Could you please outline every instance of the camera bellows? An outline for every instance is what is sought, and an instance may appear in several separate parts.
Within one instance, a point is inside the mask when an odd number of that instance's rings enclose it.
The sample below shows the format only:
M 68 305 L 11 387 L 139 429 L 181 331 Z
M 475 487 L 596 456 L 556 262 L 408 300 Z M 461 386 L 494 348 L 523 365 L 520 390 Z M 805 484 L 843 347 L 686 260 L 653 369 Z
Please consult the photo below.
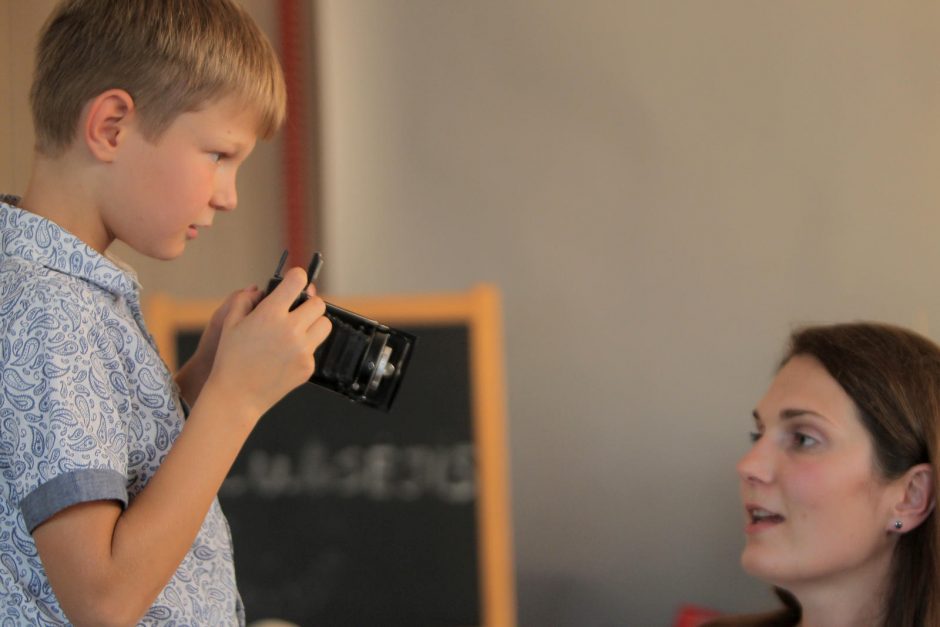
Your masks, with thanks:
M 362 361 L 366 356 L 366 349 L 371 341 L 371 336 L 358 330 L 353 326 L 335 318 L 331 320 L 333 324 L 333 330 L 329 336 L 314 354 L 318 372 L 323 376 L 344 385 L 350 386 L 355 383 Z

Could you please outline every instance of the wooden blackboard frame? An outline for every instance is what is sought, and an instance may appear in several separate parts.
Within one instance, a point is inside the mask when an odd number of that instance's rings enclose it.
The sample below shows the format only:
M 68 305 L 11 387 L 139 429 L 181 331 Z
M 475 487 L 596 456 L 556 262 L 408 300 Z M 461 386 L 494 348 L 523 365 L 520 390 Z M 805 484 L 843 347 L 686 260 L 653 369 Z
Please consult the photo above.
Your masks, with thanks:
M 478 487 L 477 514 L 482 624 L 491 627 L 515 626 L 516 618 L 507 455 L 504 355 L 500 297 L 496 286 L 481 284 L 465 292 L 416 295 L 393 295 L 373 297 L 325 297 L 329 302 L 392 326 L 465 324 L 469 331 L 470 352 L 469 363 L 474 445 L 477 452 L 476 479 Z M 148 327 L 164 360 L 174 370 L 178 367 L 176 338 L 179 333 L 198 331 L 204 328 L 221 301 L 209 299 L 177 299 L 165 294 L 155 294 L 145 300 L 144 312 Z

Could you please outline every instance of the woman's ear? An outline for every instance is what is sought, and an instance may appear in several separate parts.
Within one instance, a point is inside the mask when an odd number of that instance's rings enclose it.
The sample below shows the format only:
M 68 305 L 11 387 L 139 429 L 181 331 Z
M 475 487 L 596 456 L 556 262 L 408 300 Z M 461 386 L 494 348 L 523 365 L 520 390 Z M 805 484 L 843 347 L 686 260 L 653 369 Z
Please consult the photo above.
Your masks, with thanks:
M 127 91 L 119 89 L 111 89 L 103 92 L 87 103 L 84 112 L 83 139 L 91 154 L 100 161 L 111 162 L 122 142 L 136 113 L 134 100 Z
M 930 464 L 923 463 L 913 466 L 902 477 L 897 480 L 899 487 L 903 489 L 902 499 L 896 503 L 893 511 L 895 518 L 888 523 L 889 530 L 902 533 L 913 529 L 920 525 L 933 511 L 936 505 L 934 478 L 934 471 Z M 901 522 L 900 528 L 896 525 Z

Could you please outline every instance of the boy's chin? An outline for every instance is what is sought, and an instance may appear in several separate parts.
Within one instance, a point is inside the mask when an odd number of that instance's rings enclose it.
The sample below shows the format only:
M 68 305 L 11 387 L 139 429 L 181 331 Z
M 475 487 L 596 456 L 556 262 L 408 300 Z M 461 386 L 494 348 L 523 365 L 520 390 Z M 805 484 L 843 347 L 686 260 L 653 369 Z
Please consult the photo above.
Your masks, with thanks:
M 185 243 L 181 243 L 174 245 L 168 245 L 153 247 L 142 249 L 134 247 L 137 252 L 144 255 L 149 258 L 161 261 L 170 261 L 179 258 L 185 251 Z
M 179 257 L 185 252 L 187 241 L 183 237 L 177 238 L 172 238 L 166 237 L 158 239 L 154 238 L 148 239 L 141 237 L 123 237 L 119 233 L 115 239 L 125 246 L 138 254 L 153 260 L 166 261 L 173 260 Z
M 179 249 L 174 251 L 165 253 L 155 257 L 157 259 L 163 261 L 169 261 L 174 260 L 182 256 L 185 251 L 185 247 L 180 247 Z

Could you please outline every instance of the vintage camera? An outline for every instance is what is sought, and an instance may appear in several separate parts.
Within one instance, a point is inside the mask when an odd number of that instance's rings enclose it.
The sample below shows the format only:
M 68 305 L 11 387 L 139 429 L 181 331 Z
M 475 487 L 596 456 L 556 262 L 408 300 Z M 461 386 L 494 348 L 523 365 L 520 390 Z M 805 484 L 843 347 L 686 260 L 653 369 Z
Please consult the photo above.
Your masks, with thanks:
M 399 389 L 409 362 L 416 337 L 409 333 L 394 329 L 326 302 L 325 316 L 332 322 L 332 332 L 314 353 L 316 368 L 309 382 L 342 394 L 353 401 L 386 411 L 390 408 Z M 280 275 L 288 255 L 285 250 L 264 295 L 270 294 L 284 278 Z M 323 256 L 318 252 L 313 255 L 308 271 L 308 282 L 314 282 L 323 264 Z M 308 299 L 304 291 L 291 306 L 291 311 Z

